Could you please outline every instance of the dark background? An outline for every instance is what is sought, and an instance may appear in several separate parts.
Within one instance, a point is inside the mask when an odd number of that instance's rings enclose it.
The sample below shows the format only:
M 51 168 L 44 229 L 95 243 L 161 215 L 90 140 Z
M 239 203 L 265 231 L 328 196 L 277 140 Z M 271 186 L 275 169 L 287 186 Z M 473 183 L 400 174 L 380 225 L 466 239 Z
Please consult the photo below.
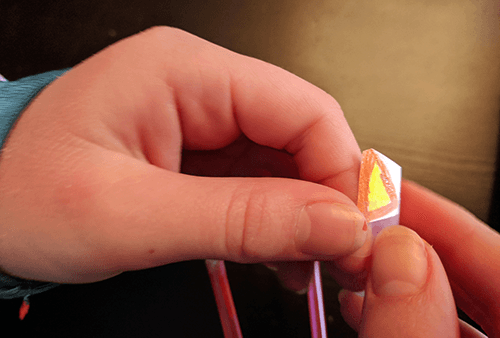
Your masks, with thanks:
M 68 285 L 31 297 L 31 310 L 22 323 L 17 317 L 21 300 L 0 301 L 0 327 L 3 333 L 15 331 L 17 337 L 161 337 L 169 336 L 190 337 L 223 337 L 204 262 L 197 261 L 173 264 L 145 271 L 127 273 L 103 282 L 86 285 Z M 0 73 L 10 80 L 50 70 L 71 67 L 114 42 L 155 25 L 167 25 L 181 28 L 205 38 L 215 36 L 207 19 L 207 11 L 223 17 L 228 9 L 224 1 L 157 1 L 109 0 L 103 1 L 85 0 L 39 2 L 0 0 Z M 260 265 L 241 265 L 228 263 L 228 272 L 244 337 L 310 337 L 306 298 L 284 289 L 272 272 Z M 356 337 L 355 333 L 342 320 L 336 299 L 339 288 L 332 279 L 324 275 L 325 303 L 329 336 L 342 337 Z M 500 220 L 498 208 L 491 207 L 490 224 L 498 230 Z M 497 177 L 492 205 L 497 207 L 500 194 Z

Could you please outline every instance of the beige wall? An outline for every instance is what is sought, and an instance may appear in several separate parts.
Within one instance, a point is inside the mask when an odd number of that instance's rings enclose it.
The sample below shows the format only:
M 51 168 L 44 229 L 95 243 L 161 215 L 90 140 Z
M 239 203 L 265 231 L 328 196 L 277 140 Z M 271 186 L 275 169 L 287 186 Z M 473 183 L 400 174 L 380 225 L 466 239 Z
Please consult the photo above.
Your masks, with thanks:
M 373 147 L 402 164 L 405 177 L 416 181 L 458 202 L 483 219 L 487 217 L 494 171 L 498 130 L 500 59 L 498 8 L 496 1 L 477 0 L 433 1 L 363 0 L 359 1 L 247 0 L 226 0 L 215 2 L 192 2 L 185 11 L 189 13 L 189 6 L 205 6 L 204 14 L 194 21 L 186 14 L 186 19 L 192 32 L 236 51 L 274 63 L 310 81 L 327 91 L 339 101 L 362 149 Z

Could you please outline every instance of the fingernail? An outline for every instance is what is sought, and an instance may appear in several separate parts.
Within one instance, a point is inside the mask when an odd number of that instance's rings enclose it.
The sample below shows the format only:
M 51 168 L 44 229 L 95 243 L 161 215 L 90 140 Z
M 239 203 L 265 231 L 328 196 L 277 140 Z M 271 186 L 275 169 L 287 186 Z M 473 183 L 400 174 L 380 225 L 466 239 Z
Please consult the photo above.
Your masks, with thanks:
M 394 226 L 385 229 L 378 235 L 375 241 L 373 251 L 373 258 L 371 274 L 371 280 L 374 293 L 380 296 L 408 296 L 418 293 L 424 285 L 427 278 L 427 272 L 428 268 L 427 255 L 424 243 L 417 233 L 409 229 L 402 226 Z
M 307 293 L 308 291 L 308 287 L 305 288 L 301 290 L 295 291 L 296 294 L 301 296 Z
M 342 204 L 320 202 L 306 206 L 302 209 L 298 219 L 296 235 L 296 242 L 299 248 L 303 253 L 315 255 L 342 255 L 350 253 L 356 250 L 362 246 L 366 240 L 367 236 L 367 229 L 365 218 L 356 207 Z
M 338 294 L 338 299 L 339 303 L 341 303 L 342 305 L 343 302 L 347 297 L 349 293 L 350 292 L 344 289 L 341 289 L 339 293 Z
M 277 266 L 273 265 L 270 263 L 264 263 L 264 267 L 265 266 L 269 269 L 274 272 L 278 272 L 278 270 L 279 270 Z
M 338 300 L 340 304 L 341 304 L 346 300 L 349 295 L 349 294 L 353 294 L 359 297 L 364 298 L 365 296 L 365 290 L 356 292 L 345 290 L 347 289 L 341 289 L 338 294 Z
M 365 290 L 361 290 L 363 291 L 352 292 L 355 294 L 360 297 L 365 297 Z

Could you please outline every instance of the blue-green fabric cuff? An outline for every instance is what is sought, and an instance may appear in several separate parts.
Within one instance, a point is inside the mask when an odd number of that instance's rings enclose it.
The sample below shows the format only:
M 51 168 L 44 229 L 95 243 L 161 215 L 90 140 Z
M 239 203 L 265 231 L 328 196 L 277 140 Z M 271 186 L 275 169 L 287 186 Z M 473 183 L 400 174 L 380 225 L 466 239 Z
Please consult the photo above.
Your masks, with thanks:
M 0 82 L 0 149 L 2 149 L 9 132 L 24 109 L 36 96 L 39 92 L 58 77 L 65 73 L 68 69 L 52 71 L 24 78 L 14 81 L 4 81 Z
M 23 298 L 49 290 L 58 286 L 59 284 L 54 283 L 33 281 L 21 279 L 6 275 L 0 273 L 0 299 L 6 299 Z
M 22 112 L 41 90 L 68 70 L 67 69 L 48 72 L 24 78 L 15 81 L 0 81 L 0 149 L 2 148 L 11 129 Z M 22 298 L 48 290 L 57 286 L 59 284 L 26 280 L 6 275 L 0 273 L 0 299 Z

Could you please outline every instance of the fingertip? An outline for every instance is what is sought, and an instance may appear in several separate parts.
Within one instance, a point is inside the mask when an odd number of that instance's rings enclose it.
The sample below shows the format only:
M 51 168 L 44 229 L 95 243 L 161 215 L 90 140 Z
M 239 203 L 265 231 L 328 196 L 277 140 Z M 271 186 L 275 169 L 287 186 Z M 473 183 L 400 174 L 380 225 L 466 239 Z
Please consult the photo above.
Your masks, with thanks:
M 349 273 L 339 268 L 332 262 L 326 262 L 325 265 L 329 273 L 336 282 L 343 288 L 354 291 L 360 291 L 364 289 L 366 282 L 367 274 L 366 270 L 358 273 Z
M 297 226 L 296 241 L 301 251 L 306 254 L 315 255 L 338 256 L 348 254 L 357 250 L 363 246 L 367 240 L 368 236 L 368 229 L 365 218 L 355 206 L 345 203 L 325 202 L 319 201 L 319 202 L 308 204 L 302 209 L 298 218 Z
M 338 293 L 338 298 L 340 306 L 340 311 L 342 316 L 344 320 L 350 327 L 356 331 L 359 331 L 362 315 L 362 309 L 364 298 L 355 292 L 348 291 L 348 290 L 343 289 Z
M 363 246 L 351 254 L 336 260 L 325 262 L 325 266 L 330 274 L 337 282 L 340 285 L 344 288 L 354 291 L 364 290 L 367 276 L 367 269 L 370 263 L 371 259 L 373 240 L 371 229 L 369 229 L 367 239 Z
M 417 233 L 402 226 L 393 226 L 383 230 L 376 238 L 373 248 L 373 258 L 367 279 L 365 300 L 360 328 L 361 336 L 375 337 L 380 336 L 380 332 L 386 332 L 386 336 L 443 337 L 458 337 L 458 322 L 455 305 L 445 270 L 433 248 L 419 237 Z
M 307 293 L 309 283 L 311 279 L 313 271 L 313 262 L 307 261 L 300 262 L 294 261 L 288 262 L 268 262 L 264 264 L 267 267 L 276 275 L 284 287 L 300 295 Z
M 367 224 L 367 230 L 366 232 L 367 236 L 365 241 L 361 247 L 357 250 L 350 254 L 332 262 L 338 268 L 350 274 L 357 274 L 362 272 L 366 270 L 367 266 L 366 266 L 372 254 L 372 248 L 374 239 L 371 227 Z
M 427 279 L 428 271 L 427 251 L 424 243 L 417 233 L 403 226 L 391 226 L 383 230 L 375 240 L 371 274 L 371 279 L 374 292 L 379 295 L 389 296 L 413 295 L 421 291 Z
M 346 301 L 346 300 L 348 296 L 348 291 L 344 289 L 341 289 L 338 294 L 338 300 L 340 304 L 341 304 Z

